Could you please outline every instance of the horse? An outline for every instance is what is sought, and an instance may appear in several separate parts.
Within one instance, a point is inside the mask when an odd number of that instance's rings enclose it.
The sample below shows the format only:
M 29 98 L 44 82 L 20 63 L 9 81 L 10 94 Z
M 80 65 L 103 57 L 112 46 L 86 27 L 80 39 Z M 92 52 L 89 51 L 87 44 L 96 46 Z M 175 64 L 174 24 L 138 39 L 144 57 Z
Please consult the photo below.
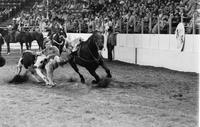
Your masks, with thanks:
M 81 43 L 77 51 L 73 56 L 69 57 L 68 61 L 72 68 L 78 73 L 82 83 L 85 83 L 85 80 L 83 76 L 79 71 L 77 64 L 81 66 L 86 68 L 89 72 L 89 73 L 96 79 L 92 81 L 92 85 L 93 84 L 99 83 L 100 79 L 100 77 L 96 74 L 96 70 L 99 66 L 100 64 L 107 74 L 108 79 L 109 78 L 113 77 L 112 76 L 110 71 L 104 62 L 103 59 L 102 55 L 99 52 L 99 50 L 102 50 L 104 45 L 103 35 L 101 35 L 101 33 L 97 31 L 96 31 L 85 41 L 81 42 Z
M 44 37 L 43 39 L 43 34 L 39 32 L 35 31 L 31 32 L 27 31 L 21 31 L 4 29 L 0 29 L 0 33 L 1 31 L 7 45 L 7 52 L 9 55 L 10 51 L 10 43 L 15 43 L 19 42 L 21 47 L 21 55 L 23 52 L 23 46 L 24 42 L 26 44 L 26 48 L 27 50 L 31 49 L 32 41 L 36 40 L 38 44 L 39 48 L 40 49 L 44 49 L 43 43 Z
M 31 38 L 29 33 L 25 31 L 20 31 L 12 30 L 8 32 L 8 35 L 6 39 L 7 48 L 7 52 L 9 55 L 10 51 L 10 43 L 15 43 L 19 42 L 20 43 L 21 55 L 23 52 L 23 46 L 24 42 L 26 45 L 26 49 L 29 50 L 31 46 L 31 42 L 33 41 L 28 40 Z
M 27 44 L 26 45 L 26 48 L 29 49 L 30 45 L 31 42 L 29 42 L 27 41 L 28 37 L 29 34 L 26 32 L 22 32 L 15 30 L 10 30 L 6 28 L 7 29 L 0 28 L 0 33 L 2 34 L 3 38 L 7 45 L 7 52 L 9 55 L 10 51 L 10 43 L 15 43 L 19 42 L 21 46 L 21 52 L 23 52 L 23 43 Z
M 31 31 L 33 32 L 28 32 L 29 34 L 30 39 L 29 37 L 28 40 L 30 42 L 34 41 L 35 40 L 36 40 L 39 47 L 39 51 L 40 49 L 44 49 L 45 48 L 43 44 L 44 38 L 43 34 L 41 32 L 35 31 Z M 30 49 L 31 47 L 31 43 L 30 44 Z

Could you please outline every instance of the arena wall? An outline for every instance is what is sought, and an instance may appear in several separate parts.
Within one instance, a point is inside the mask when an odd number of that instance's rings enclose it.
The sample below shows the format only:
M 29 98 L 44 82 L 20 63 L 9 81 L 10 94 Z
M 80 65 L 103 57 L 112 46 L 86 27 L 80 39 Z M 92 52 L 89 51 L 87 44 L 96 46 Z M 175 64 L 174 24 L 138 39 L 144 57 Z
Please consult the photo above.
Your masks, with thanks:
M 130 63 L 135 63 L 141 65 L 146 65 L 158 67 L 163 67 L 168 68 L 174 70 L 188 72 L 199 72 L 199 51 L 200 35 L 186 35 L 185 42 L 185 47 L 183 51 L 181 53 L 181 50 L 177 48 L 177 41 L 175 37 L 175 35 L 159 34 L 118 34 L 117 37 L 117 45 L 115 48 L 115 59 L 118 60 Z

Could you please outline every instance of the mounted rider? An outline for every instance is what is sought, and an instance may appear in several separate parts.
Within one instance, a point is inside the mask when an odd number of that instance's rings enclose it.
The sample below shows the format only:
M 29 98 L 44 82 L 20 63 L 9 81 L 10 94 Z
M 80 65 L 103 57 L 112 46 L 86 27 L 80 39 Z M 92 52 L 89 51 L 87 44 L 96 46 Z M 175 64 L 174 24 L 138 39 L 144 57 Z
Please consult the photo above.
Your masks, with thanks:
M 68 38 L 66 41 L 67 44 L 68 42 L 68 48 L 71 52 L 69 56 L 69 59 L 74 58 L 75 55 L 76 57 L 78 49 L 82 46 L 80 45 L 85 42 L 83 38 L 81 37 L 79 37 L 77 38 L 72 41 L 71 42 Z M 102 32 L 98 29 L 97 29 L 93 32 Z M 105 39 L 103 38 L 102 38 L 103 40 Z

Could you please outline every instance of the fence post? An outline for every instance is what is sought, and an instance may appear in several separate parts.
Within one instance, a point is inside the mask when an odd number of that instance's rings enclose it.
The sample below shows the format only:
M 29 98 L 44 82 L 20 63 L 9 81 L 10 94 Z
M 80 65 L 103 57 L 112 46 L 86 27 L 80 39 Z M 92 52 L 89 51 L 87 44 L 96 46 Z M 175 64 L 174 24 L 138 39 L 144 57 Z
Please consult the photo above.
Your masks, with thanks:
M 104 33 L 105 33 L 105 29 L 104 25 L 105 27 L 105 22 L 103 18 L 102 19 L 102 27 L 101 25 L 103 32 Z
M 95 28 L 95 23 L 96 22 L 92 21 L 92 31 L 96 30 L 95 29 L 94 26 Z
M 128 35 L 128 25 L 129 25 L 127 20 L 126 28 L 126 32 Z
M 160 20 L 159 16 L 157 17 L 158 21 L 158 34 L 160 34 Z
M 196 33 L 195 28 L 195 14 L 193 14 L 192 23 L 193 30 L 193 34 L 195 34 Z
M 142 17 L 141 24 L 141 34 L 144 34 L 144 19 Z
M 64 27 L 66 34 L 67 32 L 67 22 L 66 20 L 64 26 L 66 27 Z
M 169 26 L 169 34 L 173 33 L 172 32 L 172 14 L 170 14 L 168 22 Z
M 81 33 L 81 21 L 79 19 L 78 23 L 79 21 L 79 33 Z
M 113 28 L 113 33 L 115 33 L 115 20 L 113 18 L 113 24 L 112 22 Z
M 135 17 L 133 22 L 134 24 L 134 33 L 136 30 L 136 17 Z
M 183 13 L 181 13 L 181 23 L 183 23 Z
M 90 20 L 88 20 L 87 27 L 88 27 L 88 31 L 87 31 L 89 34 L 90 30 Z
M 152 31 L 152 17 L 150 15 L 149 20 L 149 33 L 153 32 Z
M 119 22 L 119 32 L 122 33 L 122 21 L 120 17 Z

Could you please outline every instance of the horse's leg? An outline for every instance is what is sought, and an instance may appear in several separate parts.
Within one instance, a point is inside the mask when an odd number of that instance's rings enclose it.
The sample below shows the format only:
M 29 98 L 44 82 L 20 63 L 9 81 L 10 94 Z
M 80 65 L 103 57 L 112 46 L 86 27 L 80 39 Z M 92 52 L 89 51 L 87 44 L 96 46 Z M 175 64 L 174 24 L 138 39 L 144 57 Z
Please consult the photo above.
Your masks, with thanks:
M 26 42 L 29 44 L 27 44 L 29 48 L 29 50 L 31 50 L 32 42 L 30 41 Z
M 0 45 L 0 57 L 2 54 L 2 45 Z
M 92 83 L 93 84 L 97 84 L 100 80 L 100 79 L 96 72 L 94 72 L 96 71 L 92 69 L 88 69 L 89 73 L 97 80 L 93 80 Z
M 38 48 L 39 46 L 39 51 L 43 49 L 42 44 L 42 42 L 38 40 L 37 39 Z
M 101 59 L 99 65 L 103 67 L 102 68 L 106 71 L 107 75 L 108 78 L 112 78 L 112 76 L 110 71 L 104 62 L 103 59 Z
M 82 74 L 81 75 L 77 66 L 73 61 L 69 61 L 69 63 L 72 67 L 79 75 L 82 83 L 85 83 L 85 80 Z
M 10 54 L 10 46 L 9 42 L 6 42 L 7 46 L 7 54 Z
M 23 54 L 23 44 L 24 43 L 20 42 L 21 50 L 21 54 Z
M 29 50 L 29 43 L 27 42 L 25 42 L 26 46 L 26 49 Z

